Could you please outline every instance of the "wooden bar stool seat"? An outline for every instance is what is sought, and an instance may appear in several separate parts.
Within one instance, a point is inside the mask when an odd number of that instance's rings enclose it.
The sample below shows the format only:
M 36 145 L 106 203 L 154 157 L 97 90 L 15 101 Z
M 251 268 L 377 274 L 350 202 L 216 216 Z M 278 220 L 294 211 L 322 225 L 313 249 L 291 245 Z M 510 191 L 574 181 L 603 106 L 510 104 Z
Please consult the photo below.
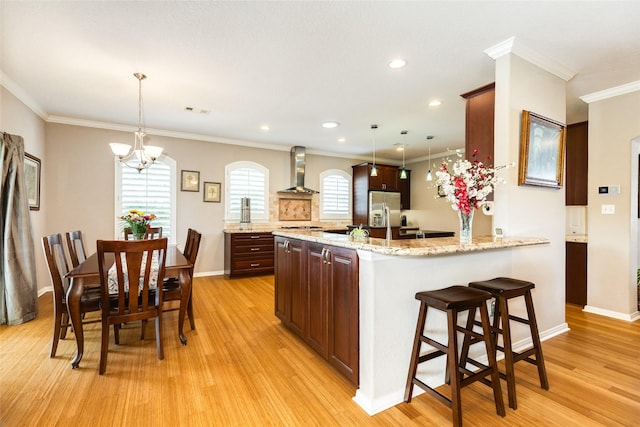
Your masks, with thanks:
M 486 303 L 491 297 L 491 293 L 463 286 L 454 286 L 443 289 L 416 293 L 415 298 L 421 302 L 405 392 L 404 401 L 408 403 L 412 400 L 413 385 L 416 385 L 452 408 L 453 425 L 462 426 L 462 414 L 460 396 L 460 389 L 478 380 L 492 387 L 497 414 L 504 416 L 505 412 L 499 377 L 491 335 L 490 324 Z M 447 356 L 446 381 L 451 388 L 450 399 L 416 377 L 417 368 L 419 364 L 440 356 Z M 429 307 L 446 312 L 448 341 L 445 345 L 425 335 L 425 327 L 427 312 Z M 476 340 L 484 342 L 489 366 L 471 360 L 466 353 L 458 357 L 458 340 L 457 336 L 459 332 Z M 457 321 L 459 313 L 467 311 L 469 317 L 473 319 L 479 308 L 483 327 L 482 333 L 474 332 L 473 323 L 460 326 Z M 421 356 L 420 349 L 423 342 L 437 350 Z M 468 362 L 480 368 L 474 372 L 466 368 Z M 486 380 L 489 375 L 491 380 Z
M 501 277 L 489 280 L 469 283 L 469 287 L 489 292 L 496 301 L 492 325 L 492 337 L 495 350 L 504 352 L 505 358 L 505 364 L 506 374 L 500 373 L 501 377 L 507 380 L 509 405 L 513 409 L 517 408 L 514 365 L 518 361 L 523 360 L 537 366 L 541 389 L 549 390 L 549 386 L 535 314 L 531 291 L 535 287 L 534 283 L 517 279 Z M 519 352 L 513 352 L 510 321 L 515 321 L 529 326 L 533 347 L 525 351 Z M 508 301 L 518 297 L 524 297 L 527 311 L 527 319 L 509 314 Z M 503 346 L 498 345 L 498 334 L 503 336 Z

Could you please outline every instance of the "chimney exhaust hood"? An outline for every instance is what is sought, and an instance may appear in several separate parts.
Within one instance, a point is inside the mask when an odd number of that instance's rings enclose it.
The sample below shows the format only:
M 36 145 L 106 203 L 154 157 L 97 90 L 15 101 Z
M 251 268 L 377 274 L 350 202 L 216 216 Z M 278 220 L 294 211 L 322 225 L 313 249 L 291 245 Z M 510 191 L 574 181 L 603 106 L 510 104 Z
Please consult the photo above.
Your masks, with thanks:
M 295 146 L 291 148 L 290 156 L 291 154 L 291 177 L 292 187 L 279 191 L 278 193 L 316 194 L 320 192 L 304 187 L 305 169 L 305 156 L 306 154 L 305 147 L 299 146 Z

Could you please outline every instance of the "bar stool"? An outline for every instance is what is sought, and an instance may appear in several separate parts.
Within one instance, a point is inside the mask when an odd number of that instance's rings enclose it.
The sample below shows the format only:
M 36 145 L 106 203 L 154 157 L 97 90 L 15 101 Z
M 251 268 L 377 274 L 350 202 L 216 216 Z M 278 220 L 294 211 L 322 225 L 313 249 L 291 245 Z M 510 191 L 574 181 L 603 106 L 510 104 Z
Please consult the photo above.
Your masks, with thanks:
M 454 286 L 438 290 L 419 292 L 414 297 L 421 302 L 410 364 L 405 392 L 404 401 L 408 403 L 412 400 L 413 385 L 418 386 L 452 408 L 453 425 L 462 426 L 462 414 L 460 396 L 460 389 L 478 380 L 492 387 L 497 413 L 505 417 L 505 409 L 501 391 L 499 376 L 491 335 L 489 318 L 485 302 L 491 298 L 491 293 L 463 286 Z M 447 369 L 445 382 L 449 384 L 451 389 L 451 399 L 447 397 L 416 378 L 418 364 L 444 355 L 447 357 Z M 466 369 L 466 364 L 471 361 L 467 354 L 459 358 L 457 332 L 484 342 L 489 366 L 483 365 L 476 361 L 471 362 L 482 369 L 475 372 Z M 425 335 L 424 330 L 428 307 L 446 312 L 447 318 L 448 345 L 444 345 Z M 476 309 L 480 310 L 483 329 L 482 334 L 473 331 L 473 324 L 469 327 L 459 326 L 457 321 L 458 313 L 468 311 L 468 316 L 475 319 Z M 437 350 L 424 355 L 420 355 L 420 346 L 424 342 Z M 491 381 L 484 378 L 491 376 Z
M 492 338 L 495 350 L 503 351 L 505 358 L 506 375 L 500 372 L 500 377 L 507 380 L 509 407 L 516 410 L 517 406 L 514 364 L 522 360 L 537 366 L 541 389 L 549 390 L 549 386 L 535 314 L 531 292 L 535 285 L 531 282 L 505 277 L 500 277 L 489 280 L 469 283 L 469 287 L 489 292 L 496 301 L 493 317 L 492 332 Z M 513 351 L 511 335 L 510 320 L 529 325 L 533 348 L 520 353 Z M 528 319 L 523 318 L 509 314 L 508 300 L 524 296 Z M 498 333 L 503 336 L 503 346 L 498 345 Z M 530 358 L 535 354 L 535 359 Z

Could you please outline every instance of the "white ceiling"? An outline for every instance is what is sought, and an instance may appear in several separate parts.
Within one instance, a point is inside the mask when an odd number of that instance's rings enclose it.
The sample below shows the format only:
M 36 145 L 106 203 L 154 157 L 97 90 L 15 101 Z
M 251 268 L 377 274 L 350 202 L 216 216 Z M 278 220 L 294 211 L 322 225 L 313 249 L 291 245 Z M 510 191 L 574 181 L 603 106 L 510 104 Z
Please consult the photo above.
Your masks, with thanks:
M 293 145 L 302 145 L 313 151 L 370 157 L 372 148 L 371 123 L 379 124 L 376 140 L 379 158 L 401 161 L 402 155 L 394 151 L 394 144 L 407 143 L 407 160 L 427 156 L 426 135 L 433 135 L 432 153 L 464 146 L 464 101 L 459 95 L 494 81 L 494 61 L 483 51 L 510 38 L 534 52 L 576 73 L 567 83 L 567 123 L 573 123 L 587 119 L 587 105 L 577 97 L 640 80 L 640 2 L 634 1 L 508 1 L 496 2 L 474 1 L 367 1 L 245 2 L 235 1 L 159 2 L 1 1 L 1 83 L 49 121 L 67 123 L 102 122 L 118 129 L 137 125 L 137 81 L 132 73 L 141 71 L 149 77 L 143 82 L 144 122 L 147 130 L 160 130 L 162 134 L 199 136 L 205 140 L 261 144 L 287 150 Z M 405 69 L 391 70 L 386 64 L 397 56 L 409 61 Z M 342 126 L 328 131 L 319 126 L 326 120 L 337 120 Z M 208 115 L 185 112 L 187 106 L 209 110 Z M 432 99 L 441 99 L 442 105 L 436 108 L 427 106 Z M 264 123 L 272 127 L 268 133 L 259 129 Z M 404 142 L 399 132 L 409 130 Z

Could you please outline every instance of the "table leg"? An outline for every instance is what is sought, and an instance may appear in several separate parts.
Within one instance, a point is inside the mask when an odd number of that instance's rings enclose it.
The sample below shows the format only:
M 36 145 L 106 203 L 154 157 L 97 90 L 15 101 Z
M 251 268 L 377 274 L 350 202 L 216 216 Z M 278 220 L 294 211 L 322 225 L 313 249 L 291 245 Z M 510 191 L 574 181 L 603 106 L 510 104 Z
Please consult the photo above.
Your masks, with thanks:
M 67 306 L 77 345 L 77 354 L 72 360 L 72 369 L 78 368 L 83 355 L 84 343 L 81 308 L 81 298 L 84 292 L 84 284 L 82 278 L 72 278 L 70 282 L 70 286 L 67 293 Z
M 182 269 L 179 274 L 179 280 L 181 291 L 181 298 L 179 310 L 179 317 L 178 321 L 179 337 L 182 345 L 187 345 L 187 338 L 184 334 L 183 329 L 185 316 L 189 302 L 190 298 L 192 283 L 191 274 L 191 270 Z

